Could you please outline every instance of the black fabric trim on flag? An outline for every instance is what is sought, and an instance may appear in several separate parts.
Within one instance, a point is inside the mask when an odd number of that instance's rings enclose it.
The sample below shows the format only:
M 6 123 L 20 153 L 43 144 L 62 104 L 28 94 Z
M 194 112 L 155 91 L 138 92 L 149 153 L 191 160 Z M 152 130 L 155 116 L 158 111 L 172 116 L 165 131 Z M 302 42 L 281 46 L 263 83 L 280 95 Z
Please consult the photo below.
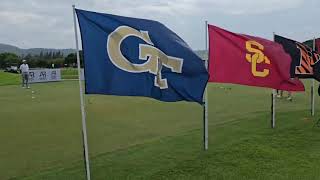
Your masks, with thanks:
M 275 35 L 274 41 L 282 45 L 286 53 L 287 52 L 289 54 L 292 60 L 290 70 L 290 76 L 293 77 L 291 78 L 296 77 L 295 72 L 295 67 L 300 66 L 300 62 L 301 54 L 295 42 L 295 41 L 288 39 L 277 35 Z
M 311 51 L 310 47 L 296 41 L 282 37 L 278 35 L 275 35 L 275 42 L 276 42 L 282 45 L 284 49 L 290 56 L 292 60 L 291 66 L 290 69 L 290 75 L 293 79 L 294 77 L 303 78 L 313 78 L 314 76 L 313 74 L 309 74 L 311 73 L 308 67 L 305 66 L 302 62 L 300 63 L 302 57 L 302 53 L 300 49 L 298 48 L 298 44 L 306 49 L 308 49 Z M 304 70 L 305 72 L 304 75 L 302 71 L 295 67 L 299 67 L 300 65 Z M 296 73 L 296 68 L 299 73 L 300 74 Z M 309 62 L 304 61 L 307 63 Z

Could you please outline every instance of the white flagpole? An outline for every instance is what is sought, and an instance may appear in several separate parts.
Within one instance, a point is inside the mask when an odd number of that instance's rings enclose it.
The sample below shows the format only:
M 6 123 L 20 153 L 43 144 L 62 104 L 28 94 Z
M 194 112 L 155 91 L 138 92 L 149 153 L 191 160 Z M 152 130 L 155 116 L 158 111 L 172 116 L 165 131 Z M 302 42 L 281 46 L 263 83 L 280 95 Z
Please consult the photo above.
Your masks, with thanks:
M 314 93 L 315 89 L 315 81 L 316 80 L 312 79 L 311 92 L 311 115 L 314 116 L 315 114 L 315 97 Z M 313 38 L 313 51 L 315 51 L 315 38 Z
M 204 111 L 204 115 L 203 119 L 204 125 L 204 150 L 208 150 L 208 97 L 207 86 L 205 89 L 204 99 L 204 103 L 203 107 Z M 208 62 L 209 58 L 208 47 L 208 23 L 209 22 L 205 21 L 205 47 L 207 55 L 207 58 L 205 62 L 206 69 L 208 70 Z
M 74 28 L 75 35 L 76 47 L 77 53 L 76 51 L 77 57 L 78 76 L 79 83 L 80 95 L 81 108 L 82 120 L 82 128 L 83 142 L 84 152 L 85 164 L 86 174 L 87 180 L 90 180 L 90 171 L 89 160 L 88 147 L 87 134 L 86 121 L 86 117 L 85 108 L 83 91 L 82 87 L 81 76 L 80 61 L 79 50 L 78 39 L 76 22 L 76 18 L 75 5 L 72 5 L 73 10 Z
M 275 117 L 276 113 L 275 111 L 276 105 L 276 91 L 274 88 L 272 91 L 272 104 L 271 109 L 272 107 L 271 112 L 272 112 L 271 123 L 271 127 L 274 128 L 275 128 L 275 124 L 276 116 Z
M 274 128 L 275 128 L 276 114 L 275 109 L 276 111 L 276 91 L 274 88 L 272 91 L 272 99 L 271 114 L 272 114 L 271 117 L 271 127 Z M 273 31 L 273 37 L 275 40 L 275 34 Z

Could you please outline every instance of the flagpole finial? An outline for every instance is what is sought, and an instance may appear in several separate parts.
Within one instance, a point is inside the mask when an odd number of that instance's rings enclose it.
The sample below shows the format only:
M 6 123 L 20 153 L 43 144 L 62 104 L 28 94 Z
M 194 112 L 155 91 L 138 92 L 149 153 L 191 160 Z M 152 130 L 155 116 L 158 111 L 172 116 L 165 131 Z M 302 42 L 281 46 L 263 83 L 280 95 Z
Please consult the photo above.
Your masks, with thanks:
M 73 3 L 72 7 L 75 8 L 75 5 Z

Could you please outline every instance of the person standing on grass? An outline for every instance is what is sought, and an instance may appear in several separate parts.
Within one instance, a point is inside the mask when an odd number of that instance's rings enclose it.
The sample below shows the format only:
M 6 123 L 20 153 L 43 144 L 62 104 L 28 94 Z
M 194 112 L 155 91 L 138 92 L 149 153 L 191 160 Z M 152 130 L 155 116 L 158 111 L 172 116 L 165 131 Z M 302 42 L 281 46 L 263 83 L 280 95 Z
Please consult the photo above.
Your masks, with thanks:
M 22 80 L 22 87 L 24 88 L 28 88 L 28 89 L 30 88 L 29 84 L 28 80 L 29 82 L 29 67 L 26 61 L 27 60 L 22 60 L 23 64 L 21 64 L 19 70 L 20 68 Z

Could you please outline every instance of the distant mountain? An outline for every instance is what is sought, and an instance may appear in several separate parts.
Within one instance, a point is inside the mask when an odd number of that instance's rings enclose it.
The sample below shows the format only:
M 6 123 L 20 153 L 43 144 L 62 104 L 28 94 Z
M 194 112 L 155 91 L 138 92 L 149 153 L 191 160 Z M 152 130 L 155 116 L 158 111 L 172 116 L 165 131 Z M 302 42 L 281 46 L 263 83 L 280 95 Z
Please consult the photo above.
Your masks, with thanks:
M 0 53 L 8 52 L 13 53 L 14 53 L 19 56 L 25 56 L 28 54 L 35 55 L 39 55 L 42 51 L 44 54 L 48 52 L 55 52 L 55 53 L 60 51 L 64 56 L 66 56 L 71 53 L 73 53 L 76 51 L 73 49 L 56 49 L 42 48 L 38 48 L 22 49 L 18 47 L 6 44 L 1 44 L 0 42 Z
M 0 53 L 8 52 L 17 54 L 19 56 L 25 56 L 30 53 L 32 55 L 39 55 L 42 51 L 45 55 L 45 53 L 50 52 L 56 52 L 60 51 L 65 56 L 66 56 L 71 53 L 75 53 L 75 49 L 56 49 L 42 48 L 38 48 L 22 49 L 18 47 L 6 44 L 1 44 L 0 42 Z M 207 51 L 205 50 L 195 50 L 195 52 L 199 57 L 203 59 L 207 59 Z

